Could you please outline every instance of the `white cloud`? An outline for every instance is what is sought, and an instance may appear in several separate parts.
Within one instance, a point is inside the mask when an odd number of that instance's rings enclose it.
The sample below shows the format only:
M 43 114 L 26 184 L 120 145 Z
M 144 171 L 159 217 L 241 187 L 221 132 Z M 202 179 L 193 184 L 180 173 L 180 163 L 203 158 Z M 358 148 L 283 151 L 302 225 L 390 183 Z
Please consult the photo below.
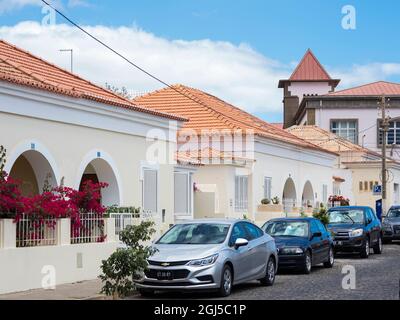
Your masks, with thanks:
M 102 26 L 90 26 L 86 29 L 142 67 L 168 83 L 181 83 L 207 91 L 251 112 L 281 112 L 282 91 L 277 88 L 278 80 L 287 76 L 290 72 L 285 66 L 258 53 L 246 44 L 236 46 L 228 42 L 217 42 L 208 40 L 190 41 L 175 40 L 169 41 L 134 27 L 124 27 L 114 28 Z M 75 28 L 62 24 L 50 27 L 34 22 L 23 22 L 13 27 L 0 27 L 0 37 L 8 41 L 67 69 L 69 68 L 69 57 L 64 53 L 60 53 L 59 49 L 74 48 L 74 71 L 95 83 L 103 85 L 107 82 L 119 87 L 124 86 L 133 91 L 146 92 L 163 87 L 162 86 L 92 40 Z
M 332 74 L 336 77 L 341 79 L 340 88 L 341 89 L 347 88 L 359 85 L 376 81 L 384 80 L 396 76 L 400 76 L 400 63 L 386 63 L 378 62 L 376 63 L 371 63 L 363 65 L 355 64 L 349 68 L 345 69 L 342 68 L 332 69 Z

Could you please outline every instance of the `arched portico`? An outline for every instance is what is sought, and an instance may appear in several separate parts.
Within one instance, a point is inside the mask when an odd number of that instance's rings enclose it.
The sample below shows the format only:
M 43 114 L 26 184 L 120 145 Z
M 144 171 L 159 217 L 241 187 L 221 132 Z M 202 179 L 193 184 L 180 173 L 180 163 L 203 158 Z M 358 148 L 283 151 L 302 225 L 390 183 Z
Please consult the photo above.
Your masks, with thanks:
M 315 199 L 312 185 L 310 181 L 307 181 L 304 186 L 302 196 L 302 205 L 305 207 L 312 207 L 314 204 Z
M 105 153 L 100 151 L 88 153 L 80 167 L 76 185 L 75 188 L 80 189 L 85 181 L 90 180 L 95 183 L 100 182 L 108 183 L 108 187 L 102 190 L 102 205 L 109 206 L 116 205 L 118 206 L 122 204 L 120 181 L 117 168 L 110 156 Z
M 292 178 L 288 178 L 285 183 L 282 198 L 284 207 L 287 208 L 295 207 L 296 205 L 297 200 L 297 196 L 295 184 Z
M 5 171 L 8 172 L 11 177 L 21 182 L 21 191 L 24 196 L 33 196 L 43 192 L 45 186 L 52 188 L 56 187 L 59 183 L 59 179 L 57 167 L 53 158 L 48 150 L 41 144 L 37 142 L 31 142 L 27 143 L 23 143 L 13 150 L 5 166 Z

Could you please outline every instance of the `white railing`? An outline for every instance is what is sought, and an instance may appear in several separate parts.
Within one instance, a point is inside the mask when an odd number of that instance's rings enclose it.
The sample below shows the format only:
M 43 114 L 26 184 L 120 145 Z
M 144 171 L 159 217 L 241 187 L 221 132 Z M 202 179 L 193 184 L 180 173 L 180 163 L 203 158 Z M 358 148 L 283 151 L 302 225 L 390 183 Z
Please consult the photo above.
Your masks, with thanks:
M 296 200 L 294 199 L 283 199 L 282 203 L 283 207 L 284 213 L 291 213 L 296 206 Z
M 138 218 L 136 213 L 110 213 L 110 217 L 115 219 L 115 234 L 119 237 L 120 234 L 127 226 L 134 225 L 135 220 L 139 219 Z
M 32 216 L 22 215 L 22 217 L 17 221 L 16 226 L 16 246 L 19 247 L 50 246 L 56 245 L 57 240 L 56 237 L 56 228 L 57 220 L 53 218 L 45 218 Z
M 96 214 L 92 213 L 87 214 L 81 214 L 80 219 L 80 223 L 77 225 L 73 223 L 71 225 L 71 244 L 94 243 L 105 242 L 105 229 L 104 231 L 105 221 L 103 215 Z

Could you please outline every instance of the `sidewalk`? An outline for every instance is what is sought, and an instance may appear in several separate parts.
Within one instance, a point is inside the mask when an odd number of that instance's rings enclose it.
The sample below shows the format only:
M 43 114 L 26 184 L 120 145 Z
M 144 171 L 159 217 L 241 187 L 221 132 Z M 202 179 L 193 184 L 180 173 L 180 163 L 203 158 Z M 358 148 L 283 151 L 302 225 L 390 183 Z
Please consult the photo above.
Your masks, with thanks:
M 49 290 L 39 289 L 23 292 L 0 295 L 0 300 L 105 300 L 112 299 L 100 294 L 99 295 L 102 285 L 101 280 L 97 279 L 98 280 L 94 280 L 62 285 L 57 286 L 56 290 Z

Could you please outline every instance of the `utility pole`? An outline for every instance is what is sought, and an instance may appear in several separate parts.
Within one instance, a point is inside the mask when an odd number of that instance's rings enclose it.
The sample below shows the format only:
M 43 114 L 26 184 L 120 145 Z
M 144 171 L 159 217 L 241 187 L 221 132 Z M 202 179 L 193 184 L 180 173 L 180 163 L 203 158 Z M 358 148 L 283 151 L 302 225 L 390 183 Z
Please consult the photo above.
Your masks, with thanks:
M 72 74 L 73 72 L 73 49 L 60 49 L 60 52 L 70 52 L 70 70 Z
M 387 134 L 389 130 L 390 122 L 390 117 L 388 117 L 386 112 L 388 107 L 386 101 L 385 95 L 382 95 L 380 106 L 382 118 L 381 121 L 382 121 L 381 125 L 382 131 L 382 171 L 381 176 L 382 174 L 382 215 L 386 214 L 387 203 L 387 157 L 386 153 L 387 147 Z

